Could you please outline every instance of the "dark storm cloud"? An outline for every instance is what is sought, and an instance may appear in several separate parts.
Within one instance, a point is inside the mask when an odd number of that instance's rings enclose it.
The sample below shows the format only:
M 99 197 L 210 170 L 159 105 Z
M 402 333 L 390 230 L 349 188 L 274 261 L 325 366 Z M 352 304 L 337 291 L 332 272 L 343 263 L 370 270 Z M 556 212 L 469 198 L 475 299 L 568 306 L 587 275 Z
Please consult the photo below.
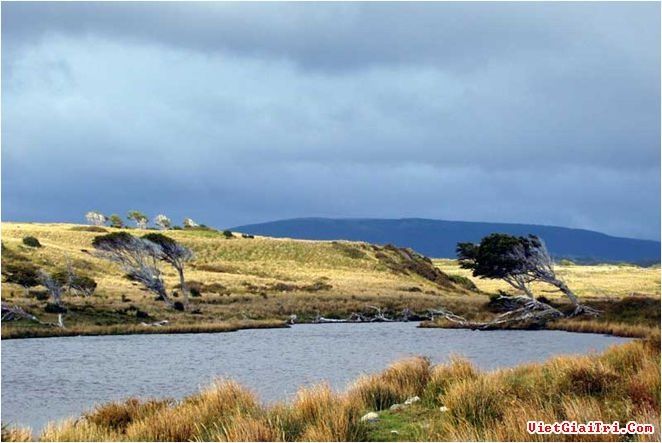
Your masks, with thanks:
M 291 216 L 418 216 L 455 219 L 529 222 L 583 227 L 623 235 L 659 238 L 660 178 L 659 4 L 604 3 L 491 4 L 479 3 L 341 3 L 5 3 L 2 8 L 3 82 L 3 219 L 76 220 L 89 208 L 124 213 L 129 207 L 167 213 L 178 220 L 187 215 L 223 226 Z

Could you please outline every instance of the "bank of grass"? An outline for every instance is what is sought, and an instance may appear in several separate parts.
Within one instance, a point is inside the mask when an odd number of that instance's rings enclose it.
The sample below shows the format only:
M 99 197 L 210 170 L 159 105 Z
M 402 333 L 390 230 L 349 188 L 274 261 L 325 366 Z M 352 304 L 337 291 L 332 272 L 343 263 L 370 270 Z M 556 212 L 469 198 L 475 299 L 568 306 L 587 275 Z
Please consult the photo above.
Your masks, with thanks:
M 39 437 L 41 441 L 387 441 L 393 440 L 416 441 L 551 441 L 566 440 L 633 441 L 660 441 L 660 341 L 658 332 L 646 339 L 612 347 L 601 354 L 555 357 L 543 363 L 531 364 L 490 372 L 481 372 L 466 360 L 455 358 L 446 364 L 434 365 L 424 358 L 413 358 L 397 362 L 380 374 L 365 376 L 354 383 L 345 393 L 337 394 L 324 385 L 301 389 L 292 402 L 263 406 L 250 391 L 231 381 L 220 381 L 199 393 L 179 401 L 131 399 L 100 406 L 80 418 L 49 424 Z M 654 435 L 594 435 L 588 436 L 532 435 L 527 432 L 527 420 L 538 420 L 550 423 L 568 420 L 582 423 L 595 420 L 625 423 L 631 420 L 655 425 Z M 3 428 L 3 441 L 27 440 L 28 430 Z M 399 411 L 389 411 L 389 406 L 417 395 L 422 400 Z M 380 420 L 375 423 L 362 423 L 359 417 L 370 411 L 379 411 Z
M 83 336 L 118 335 L 143 334 L 170 334 L 193 333 L 207 333 L 230 332 L 245 329 L 285 328 L 289 326 L 282 320 L 238 320 L 213 323 L 167 324 L 160 326 L 154 326 L 135 324 L 89 325 L 85 325 L 63 328 L 22 322 L 17 325 L 7 325 L 2 327 L 2 339 L 33 338 L 46 337 Z
M 166 234 L 192 249 L 196 258 L 187 265 L 186 278 L 190 285 L 198 290 L 201 296 L 191 298 L 191 312 L 172 311 L 135 283 L 123 277 L 125 273 L 117 266 L 94 256 L 91 244 L 94 237 L 103 233 L 86 226 L 68 224 L 2 223 L 2 264 L 30 263 L 49 271 L 63 269 L 69 262 L 78 273 L 94 278 L 98 284 L 95 294 L 88 298 L 65 295 L 63 301 L 69 310 L 64 319 L 65 326 L 70 330 L 144 331 L 135 324 L 167 320 L 173 329 L 177 324 L 186 329 L 192 323 L 211 324 L 244 320 L 286 320 L 291 314 L 305 322 L 320 314 L 326 317 L 348 317 L 352 312 L 375 313 L 370 306 L 378 306 L 396 314 L 407 308 L 415 312 L 440 307 L 445 297 L 463 299 L 470 292 L 459 286 L 437 284 L 410 270 L 394 269 L 392 265 L 403 257 L 397 251 L 359 242 L 309 241 L 260 237 L 244 238 L 238 234 L 229 240 L 217 231 L 201 230 L 171 230 Z M 19 306 L 45 322 L 57 322 L 57 315 L 45 313 L 44 287 L 33 288 L 28 296 L 21 286 L 2 282 L 3 302 Z M 3 337 L 29 336 L 30 331 L 43 335 L 47 333 L 45 328 L 2 322 Z M 178 277 L 172 268 L 163 266 L 164 278 L 170 292 L 177 291 Z M 42 248 L 29 248 L 21 242 L 26 235 L 39 238 Z M 130 233 L 139 236 L 152 231 L 129 229 Z M 149 319 L 137 318 L 138 310 L 149 315 Z M 53 335 L 67 334 L 52 327 Z M 115 232 L 119 230 L 107 227 L 104 231 Z M 175 302 L 180 294 L 172 294 Z M 10 326 L 13 332 L 4 332 Z

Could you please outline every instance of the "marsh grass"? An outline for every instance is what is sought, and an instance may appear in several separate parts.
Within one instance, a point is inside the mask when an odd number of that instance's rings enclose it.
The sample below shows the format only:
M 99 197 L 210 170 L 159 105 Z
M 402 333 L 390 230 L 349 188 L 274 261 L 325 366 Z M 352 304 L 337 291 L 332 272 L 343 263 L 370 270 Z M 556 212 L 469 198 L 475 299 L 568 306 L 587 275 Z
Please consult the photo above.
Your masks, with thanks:
M 30 323 L 24 323 L 20 325 L 3 326 L 2 333 L 2 339 L 46 337 L 81 336 L 117 335 L 142 334 L 168 334 L 191 333 L 206 333 L 229 332 L 246 329 L 285 328 L 289 326 L 282 320 L 241 320 L 212 323 L 171 324 L 160 326 L 146 326 L 138 324 L 87 325 L 86 324 L 63 328 L 34 325 Z
M 660 397 L 660 365 L 659 336 L 610 348 L 603 353 L 584 356 L 560 356 L 544 362 L 491 372 L 481 372 L 465 360 L 455 357 L 448 363 L 434 366 L 426 359 L 414 358 L 396 362 L 383 372 L 361 378 L 344 393 L 335 393 L 326 384 L 301 389 L 292 402 L 263 406 L 251 392 L 230 381 L 222 381 L 199 393 L 177 402 L 150 400 L 143 402 L 134 399 L 99 407 L 79 419 L 49 424 L 39 439 L 57 441 L 88 441 L 119 440 L 148 441 L 351 441 L 398 439 L 437 441 L 459 440 L 463 441 L 482 440 L 507 441 L 592 440 L 609 441 L 626 440 L 659 441 Z M 656 425 L 656 434 L 639 436 L 618 435 L 578 436 L 532 435 L 527 432 L 527 420 L 588 422 L 594 420 L 626 422 L 632 420 Z M 399 412 L 381 411 L 383 420 L 373 424 L 362 423 L 359 418 L 368 411 L 383 410 L 415 394 L 423 400 Z M 14 430 L 15 440 L 26 438 L 23 430 Z M 3 427 L 3 439 L 10 431 Z M 448 408 L 445 412 L 439 411 L 441 406 Z

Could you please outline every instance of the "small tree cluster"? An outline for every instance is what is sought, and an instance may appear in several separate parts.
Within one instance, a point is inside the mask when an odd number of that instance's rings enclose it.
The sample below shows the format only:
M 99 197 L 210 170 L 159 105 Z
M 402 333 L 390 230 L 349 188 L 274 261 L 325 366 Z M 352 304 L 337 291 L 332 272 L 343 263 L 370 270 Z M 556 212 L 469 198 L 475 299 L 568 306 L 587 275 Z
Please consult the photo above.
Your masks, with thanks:
M 117 214 L 112 214 L 109 218 L 109 222 L 111 227 L 116 228 L 123 228 L 124 224 L 122 218 Z

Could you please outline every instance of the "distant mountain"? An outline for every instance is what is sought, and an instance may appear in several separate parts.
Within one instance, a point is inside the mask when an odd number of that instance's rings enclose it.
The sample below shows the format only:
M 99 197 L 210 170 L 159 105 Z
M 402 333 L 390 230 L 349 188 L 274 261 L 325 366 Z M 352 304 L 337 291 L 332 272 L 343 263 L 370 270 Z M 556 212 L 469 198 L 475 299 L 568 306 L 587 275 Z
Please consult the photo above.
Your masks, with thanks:
M 517 235 L 535 234 L 544 239 L 551 254 L 557 258 L 564 258 L 584 262 L 628 262 L 642 264 L 660 263 L 660 242 L 656 241 L 615 237 L 593 231 L 552 226 L 519 224 L 452 221 L 410 218 L 406 219 L 340 219 L 318 218 L 298 218 L 234 227 L 234 231 L 267 236 L 317 240 L 353 240 L 381 244 L 389 243 L 402 247 L 409 247 L 428 256 L 438 258 L 454 258 L 456 243 L 466 241 L 477 242 L 486 235 L 495 232 Z

